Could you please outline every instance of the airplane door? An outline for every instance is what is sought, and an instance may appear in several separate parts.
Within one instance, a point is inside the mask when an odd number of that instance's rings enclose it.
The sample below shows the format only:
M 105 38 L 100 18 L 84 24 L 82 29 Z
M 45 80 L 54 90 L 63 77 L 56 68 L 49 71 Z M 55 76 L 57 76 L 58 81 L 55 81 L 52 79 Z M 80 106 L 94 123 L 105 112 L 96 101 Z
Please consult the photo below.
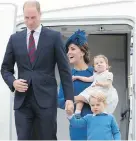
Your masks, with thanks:
M 114 77 L 113 78 L 113 85 L 117 90 L 119 98 L 119 102 L 114 114 L 119 125 L 122 137 L 122 140 L 126 140 L 128 135 L 128 126 L 129 118 L 126 118 L 122 116 L 125 111 L 129 109 L 129 102 L 127 90 L 128 86 L 127 75 L 128 77 L 127 66 L 127 34 L 90 34 L 88 37 L 89 44 L 91 55 L 92 56 L 99 55 L 97 54 L 102 54 L 109 58 L 109 64 L 111 67 L 110 71 L 113 72 Z
M 11 139 L 12 117 L 11 119 L 12 108 L 13 110 L 11 103 L 11 93 L 8 87 L 5 83 L 0 74 L 0 96 L 1 94 L 0 103 L 0 134 L 0 140 L 9 140 Z M 17 10 L 16 6 L 12 4 L 4 4 L 0 3 L 0 17 L 2 17 L 0 23 L 0 29 L 1 33 L 0 40 L 0 66 L 1 66 L 3 59 L 6 48 L 6 46 L 8 42 L 10 36 L 15 30 L 15 21 Z

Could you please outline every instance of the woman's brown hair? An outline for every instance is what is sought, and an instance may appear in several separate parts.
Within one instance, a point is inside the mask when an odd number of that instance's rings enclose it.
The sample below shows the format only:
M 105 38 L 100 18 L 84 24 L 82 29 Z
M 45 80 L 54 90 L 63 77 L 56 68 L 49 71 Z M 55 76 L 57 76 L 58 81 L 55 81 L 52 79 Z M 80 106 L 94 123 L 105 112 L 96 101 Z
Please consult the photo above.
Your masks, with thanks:
M 83 58 L 84 58 L 85 63 L 88 64 L 90 63 L 90 54 L 89 50 L 88 43 L 85 43 L 83 46 L 79 47 L 84 54 Z

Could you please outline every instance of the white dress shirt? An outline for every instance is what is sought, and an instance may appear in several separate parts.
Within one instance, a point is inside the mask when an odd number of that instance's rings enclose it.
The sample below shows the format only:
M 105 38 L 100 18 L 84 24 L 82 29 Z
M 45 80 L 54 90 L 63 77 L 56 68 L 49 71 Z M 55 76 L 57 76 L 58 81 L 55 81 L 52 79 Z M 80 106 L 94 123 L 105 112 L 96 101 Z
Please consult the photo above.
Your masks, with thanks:
M 41 31 L 42 26 L 40 25 L 34 30 L 35 32 L 34 31 L 33 35 L 35 42 L 35 46 L 37 50 L 37 46 L 38 44 L 39 38 Z M 27 29 L 27 48 L 28 50 L 29 39 L 30 33 L 31 35 L 31 31 L 28 27 Z

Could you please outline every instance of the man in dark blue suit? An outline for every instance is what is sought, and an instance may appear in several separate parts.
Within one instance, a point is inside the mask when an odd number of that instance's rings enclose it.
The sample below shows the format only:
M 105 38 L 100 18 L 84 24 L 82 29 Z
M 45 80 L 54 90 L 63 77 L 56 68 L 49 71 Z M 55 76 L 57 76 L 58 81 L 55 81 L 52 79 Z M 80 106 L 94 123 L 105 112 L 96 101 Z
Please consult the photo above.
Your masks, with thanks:
M 39 139 L 44 140 L 57 140 L 56 134 L 57 126 L 56 127 L 57 105 L 57 85 L 55 77 L 55 64 L 57 63 L 65 95 L 66 102 L 65 107 L 67 112 L 73 112 L 74 107 L 73 104 L 74 95 L 73 94 L 73 89 L 71 73 L 70 69 L 64 49 L 62 40 L 59 32 L 53 31 L 41 26 L 40 21 L 41 12 L 40 11 L 40 6 L 39 2 L 35 1 L 27 1 L 24 5 L 23 9 L 24 13 L 24 18 L 27 29 L 12 35 L 11 36 L 8 43 L 1 69 L 1 73 L 4 80 L 7 84 L 13 93 L 15 89 L 14 107 L 15 113 L 15 122 L 18 140 L 27 140 L 31 139 L 31 134 L 33 126 L 34 120 L 38 123 L 37 127 L 39 132 Z M 14 65 L 16 61 L 18 69 L 18 79 L 15 79 L 14 74 Z

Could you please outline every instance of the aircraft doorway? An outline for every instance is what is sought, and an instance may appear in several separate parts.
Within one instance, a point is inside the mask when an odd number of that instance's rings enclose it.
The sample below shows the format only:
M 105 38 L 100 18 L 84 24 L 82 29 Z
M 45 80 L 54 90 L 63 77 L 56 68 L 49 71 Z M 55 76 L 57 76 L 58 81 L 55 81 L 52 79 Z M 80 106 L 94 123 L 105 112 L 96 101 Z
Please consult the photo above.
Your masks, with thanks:
M 113 85 L 117 90 L 119 98 L 119 102 L 117 107 L 114 113 L 115 116 L 119 125 L 122 137 L 122 140 L 126 140 L 128 135 L 128 128 L 129 117 L 128 112 L 126 117 L 122 117 L 125 115 L 123 115 L 126 110 L 129 110 L 129 97 L 127 92 L 128 88 L 128 80 L 127 82 L 128 75 L 128 71 L 127 66 L 128 68 L 127 57 L 128 59 L 127 52 L 127 34 L 91 34 L 89 35 L 88 36 L 89 46 L 90 48 L 91 56 L 94 56 L 98 54 L 104 54 L 109 59 L 109 63 L 111 67 L 110 71 L 113 72 L 114 77 L 113 78 Z

